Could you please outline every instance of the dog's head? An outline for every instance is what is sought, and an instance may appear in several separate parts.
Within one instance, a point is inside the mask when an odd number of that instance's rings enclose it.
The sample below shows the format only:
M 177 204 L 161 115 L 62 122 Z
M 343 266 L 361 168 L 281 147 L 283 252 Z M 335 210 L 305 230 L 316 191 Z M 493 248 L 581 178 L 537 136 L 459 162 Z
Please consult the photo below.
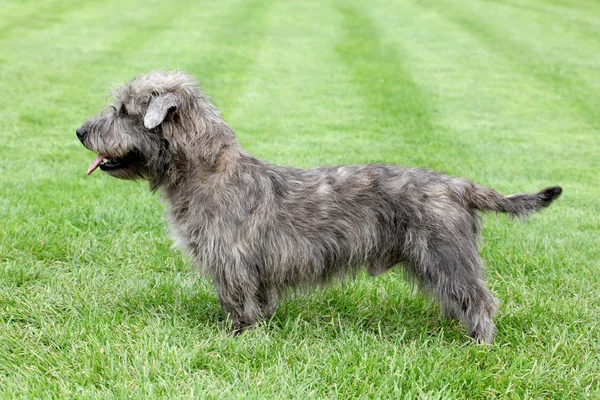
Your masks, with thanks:
M 114 103 L 106 108 L 102 114 L 87 121 L 76 131 L 78 137 L 85 147 L 98 154 L 87 171 L 88 175 L 98 168 L 117 178 L 126 179 L 157 179 L 178 161 L 186 158 L 186 153 L 197 146 L 203 132 L 210 131 L 211 122 L 222 121 L 208 98 L 200 91 L 194 78 L 181 72 L 167 72 L 157 71 L 136 78 L 126 85 L 113 91 L 112 96 Z

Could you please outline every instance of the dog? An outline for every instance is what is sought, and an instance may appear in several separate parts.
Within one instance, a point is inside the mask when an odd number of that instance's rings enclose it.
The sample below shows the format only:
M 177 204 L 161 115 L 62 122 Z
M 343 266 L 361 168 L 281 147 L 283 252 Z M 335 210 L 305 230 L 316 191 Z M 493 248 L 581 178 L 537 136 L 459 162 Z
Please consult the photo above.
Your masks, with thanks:
M 407 276 L 439 302 L 445 315 L 462 321 L 471 337 L 479 342 L 492 343 L 495 332 L 493 319 L 498 302 L 484 284 L 482 263 L 477 246 L 480 227 L 479 211 L 495 211 L 521 218 L 549 206 L 562 192 L 561 187 L 549 187 L 535 194 L 502 195 L 490 188 L 428 170 L 381 164 L 320 167 L 305 170 L 275 165 L 256 159 L 242 150 L 233 131 L 221 117 L 213 103 L 199 88 L 194 78 L 181 72 L 156 71 L 137 77 L 111 94 L 115 102 L 75 131 L 84 147 L 98 154 L 88 170 L 88 175 L 98 168 L 112 176 L 123 179 L 146 179 L 152 190 L 159 191 L 166 204 L 171 230 L 177 242 L 214 282 L 221 306 L 230 319 L 234 332 L 238 333 L 273 315 L 279 298 L 294 288 L 326 284 L 349 275 L 354 277 L 363 267 L 373 277 L 401 264 Z

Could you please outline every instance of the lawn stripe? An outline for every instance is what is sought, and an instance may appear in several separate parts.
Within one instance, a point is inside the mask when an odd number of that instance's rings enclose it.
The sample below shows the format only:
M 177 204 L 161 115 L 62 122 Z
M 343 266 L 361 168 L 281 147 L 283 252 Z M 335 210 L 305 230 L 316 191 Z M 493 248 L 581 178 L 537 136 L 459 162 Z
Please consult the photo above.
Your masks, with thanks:
M 171 68 L 176 65 L 184 71 L 197 77 L 203 89 L 226 109 L 232 109 L 238 106 L 238 94 L 247 83 L 251 70 L 257 62 L 256 57 L 264 44 L 269 27 L 268 16 L 274 0 L 254 0 L 252 1 L 242 1 L 227 8 L 227 12 L 207 20 L 205 31 L 195 31 L 195 27 L 199 20 L 206 18 L 201 7 L 190 10 L 186 19 L 188 26 L 186 40 L 182 41 L 180 36 L 175 32 L 169 32 L 159 39 L 159 44 L 167 48 L 172 43 L 177 43 L 176 47 L 170 49 L 163 62 Z M 156 59 L 162 58 L 155 54 Z
M 376 3 L 369 11 L 376 21 L 387 47 L 404 47 L 403 63 L 413 72 L 413 78 L 428 94 L 433 125 L 437 135 L 446 137 L 464 149 L 466 157 L 446 157 L 441 167 L 449 172 L 475 179 L 504 191 L 531 190 L 533 178 L 542 185 L 551 179 L 567 180 L 568 169 L 554 161 L 561 159 L 583 175 L 576 185 L 587 185 L 585 177 L 591 175 L 595 161 L 590 166 L 591 155 L 597 147 L 592 126 L 577 114 L 565 110 L 564 100 L 558 99 L 548 86 L 517 69 L 501 54 L 496 53 L 469 31 L 462 28 L 444 14 L 418 4 L 403 3 L 398 12 L 392 12 L 386 2 Z M 436 151 L 448 154 L 444 145 Z
M 589 1 L 581 0 L 536 0 L 543 3 L 547 2 L 548 3 L 561 7 L 565 9 L 573 9 L 581 11 L 587 13 L 591 11 L 598 12 L 600 8 L 597 1 L 593 0 Z
M 343 19 L 342 23 L 345 34 L 337 48 L 337 53 L 350 72 L 351 82 L 369 106 L 365 116 L 369 121 L 370 127 L 380 140 L 385 140 L 387 146 L 396 146 L 403 156 L 399 161 L 408 164 L 427 165 L 432 168 L 441 168 L 440 159 L 435 160 L 435 148 L 444 147 L 446 153 L 443 158 L 450 156 L 461 157 L 465 155 L 459 143 L 447 139 L 433 127 L 430 109 L 431 105 L 425 98 L 430 98 L 430 94 L 424 94 L 422 86 L 415 82 L 413 75 L 404 65 L 405 55 L 401 37 L 392 48 L 382 41 L 375 21 L 371 19 L 365 9 L 345 3 L 337 2 L 337 7 Z
M 18 35 L 19 41 L 40 30 L 46 30 L 51 27 L 69 21 L 72 13 L 80 13 L 88 10 L 92 6 L 97 6 L 99 2 L 96 0 L 92 0 L 80 3 L 74 3 L 66 1 L 57 0 L 40 2 L 38 1 L 33 1 L 28 4 L 25 2 L 14 3 L 0 7 L 0 40 L 12 38 Z
M 347 3 L 336 3 L 343 19 L 344 36 L 337 49 L 341 60 L 347 65 L 351 72 L 352 79 L 374 111 L 379 112 L 378 118 L 383 116 L 398 129 L 405 132 L 418 131 L 428 134 L 432 132 L 431 119 L 421 90 L 403 66 L 401 60 L 403 50 L 399 45 L 392 49 L 385 46 L 382 42 L 374 21 L 369 18 L 361 8 L 351 6 Z
M 553 25 L 558 24 L 565 27 L 564 31 L 568 34 L 573 32 L 573 30 L 580 30 L 593 35 L 600 34 L 600 20 L 598 16 L 600 9 L 596 9 L 592 14 L 588 11 L 580 11 L 572 8 L 562 7 L 544 0 L 540 2 L 532 1 L 508 0 L 484 0 L 484 1 L 500 5 L 517 9 L 526 12 L 527 20 L 533 19 L 542 22 L 546 22 L 549 15 L 553 20 Z
M 547 3 L 521 2 L 514 0 L 505 1 L 495 0 L 477 0 L 473 11 L 479 14 L 489 14 L 488 18 L 495 20 L 494 25 L 503 25 L 504 35 L 507 30 L 514 41 L 528 43 L 540 55 L 556 64 L 580 69 L 582 73 L 589 72 L 589 68 L 592 64 L 598 66 L 597 57 L 589 57 L 591 53 L 600 53 L 600 41 L 597 36 L 600 32 L 600 7 L 593 12 L 581 12 L 553 6 Z M 590 80 L 592 84 L 596 80 Z
M 345 110 L 353 108 L 358 98 L 354 92 L 348 95 L 348 89 L 345 85 L 345 69 L 341 66 L 333 50 L 340 32 L 337 13 L 326 3 L 320 4 L 282 2 L 273 7 L 264 23 L 269 28 L 258 53 L 246 87 L 234 94 L 237 99 L 233 108 L 226 103 L 223 108 L 225 118 L 237 132 L 242 143 L 250 152 L 274 162 L 289 164 L 290 159 L 312 157 L 331 163 L 350 150 L 342 150 L 338 144 L 343 141 L 352 139 L 344 135 L 353 124 L 349 122 Z M 330 156 L 328 160 L 323 159 L 324 153 Z
M 498 31 L 495 24 L 482 23 L 482 15 L 473 13 L 473 7 L 468 8 L 462 7 L 455 3 L 450 4 L 442 2 L 436 2 L 434 8 L 442 15 L 471 33 L 489 48 L 511 62 L 515 68 L 523 74 L 532 76 L 545 84 L 554 94 L 558 98 L 567 97 L 569 101 L 561 101 L 566 109 L 579 114 L 595 127 L 599 127 L 600 107 L 600 97 L 596 91 L 590 91 L 585 81 L 571 71 L 565 69 L 557 72 L 555 64 L 551 64 L 545 59 L 538 55 L 535 48 L 511 37 L 504 24 Z M 433 6 L 433 3 L 419 3 L 423 5 Z M 483 12 L 485 8 L 480 6 L 476 9 Z M 501 11 L 496 9 L 495 16 Z

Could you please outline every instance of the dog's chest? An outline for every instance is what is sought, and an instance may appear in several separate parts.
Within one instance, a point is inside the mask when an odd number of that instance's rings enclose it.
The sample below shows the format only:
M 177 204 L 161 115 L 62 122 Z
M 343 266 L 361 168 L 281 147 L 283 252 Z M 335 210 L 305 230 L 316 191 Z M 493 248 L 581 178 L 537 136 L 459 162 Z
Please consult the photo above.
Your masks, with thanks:
M 182 250 L 186 255 L 190 256 L 198 262 L 205 263 L 215 249 L 221 247 L 222 236 L 227 236 L 226 232 L 230 231 L 233 228 L 224 223 L 224 218 L 219 218 L 214 212 L 210 212 L 211 207 L 209 203 L 205 201 L 194 201 L 190 199 L 190 201 L 184 202 L 180 201 L 176 202 L 167 201 L 167 217 L 170 235 L 173 240 L 173 247 Z

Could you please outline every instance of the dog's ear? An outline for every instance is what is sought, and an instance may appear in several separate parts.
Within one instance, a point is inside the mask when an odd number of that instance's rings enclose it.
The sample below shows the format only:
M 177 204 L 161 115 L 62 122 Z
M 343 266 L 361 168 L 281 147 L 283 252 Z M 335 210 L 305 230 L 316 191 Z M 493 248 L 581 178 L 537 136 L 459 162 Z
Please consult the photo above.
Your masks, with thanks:
M 178 108 L 179 104 L 179 97 L 174 93 L 165 93 L 151 99 L 144 117 L 144 125 L 147 129 L 151 129 L 157 126 L 163 122 L 169 112 Z

